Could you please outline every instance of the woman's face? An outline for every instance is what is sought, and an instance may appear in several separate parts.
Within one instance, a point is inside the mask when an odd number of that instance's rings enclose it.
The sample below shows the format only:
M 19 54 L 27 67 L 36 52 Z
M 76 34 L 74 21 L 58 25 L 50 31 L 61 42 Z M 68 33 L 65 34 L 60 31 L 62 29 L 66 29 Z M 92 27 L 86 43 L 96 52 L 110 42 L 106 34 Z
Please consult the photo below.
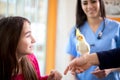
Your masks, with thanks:
M 35 39 L 33 37 L 31 33 L 31 29 L 30 24 L 26 21 L 25 20 L 21 34 L 20 39 L 18 43 L 17 50 L 16 50 L 18 57 L 20 57 L 27 54 L 32 53 L 33 53 L 33 43 L 35 43 Z
M 100 5 L 99 0 L 81 0 L 81 5 L 83 10 L 87 17 L 88 18 L 93 18 L 101 16 L 100 15 Z

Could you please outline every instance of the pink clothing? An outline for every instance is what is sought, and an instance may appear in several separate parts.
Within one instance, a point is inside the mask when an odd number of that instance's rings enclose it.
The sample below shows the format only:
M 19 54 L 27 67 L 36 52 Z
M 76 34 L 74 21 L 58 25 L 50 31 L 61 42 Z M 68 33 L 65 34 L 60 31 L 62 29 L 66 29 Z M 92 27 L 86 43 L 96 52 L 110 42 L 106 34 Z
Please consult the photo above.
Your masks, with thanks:
M 32 63 L 34 67 L 36 72 L 39 79 L 40 80 L 47 80 L 48 76 L 42 76 L 41 77 L 40 72 L 37 60 L 35 56 L 33 55 L 35 54 L 29 54 L 31 55 L 27 55 L 27 56 L 30 60 Z M 16 76 L 11 79 L 15 78 L 13 79 L 17 80 L 24 80 L 24 78 L 22 74 L 20 74 Z

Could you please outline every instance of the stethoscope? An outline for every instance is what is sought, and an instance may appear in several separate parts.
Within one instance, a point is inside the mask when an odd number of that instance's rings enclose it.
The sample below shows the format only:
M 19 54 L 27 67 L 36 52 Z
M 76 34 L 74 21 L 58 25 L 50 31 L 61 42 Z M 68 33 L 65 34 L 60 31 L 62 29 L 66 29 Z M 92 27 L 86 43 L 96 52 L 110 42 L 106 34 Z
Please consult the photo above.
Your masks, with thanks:
M 98 33 L 97 39 L 100 40 L 102 38 L 103 32 L 105 28 L 105 20 L 103 20 L 103 26 L 102 30 Z M 89 45 L 92 47 L 96 45 L 94 44 Z
M 98 35 L 97 39 L 101 39 L 103 34 L 103 32 L 105 28 L 105 19 L 103 23 L 103 28 L 98 34 Z
M 103 20 L 103 28 L 102 29 L 98 34 L 97 38 L 98 40 L 102 38 L 103 32 L 105 28 L 105 20 Z M 77 28 L 77 27 L 76 26 L 76 28 Z
M 97 39 L 100 40 L 102 38 L 103 32 L 105 29 L 106 24 L 105 26 L 105 20 L 103 20 L 103 26 L 102 30 L 98 33 Z M 90 46 L 95 46 L 95 44 L 91 44 Z M 77 28 L 77 27 L 76 26 L 76 28 Z

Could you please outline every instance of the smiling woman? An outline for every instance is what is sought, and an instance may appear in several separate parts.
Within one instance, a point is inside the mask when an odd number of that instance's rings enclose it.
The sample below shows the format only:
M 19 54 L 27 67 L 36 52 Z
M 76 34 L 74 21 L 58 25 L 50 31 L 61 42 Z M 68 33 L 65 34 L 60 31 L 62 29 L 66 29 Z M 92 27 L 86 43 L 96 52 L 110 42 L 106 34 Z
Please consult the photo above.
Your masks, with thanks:
M 77 51 L 77 49 L 76 45 L 78 45 L 77 43 L 77 39 L 75 34 L 76 32 L 76 27 L 80 30 L 81 34 L 85 37 L 86 41 L 90 46 L 90 54 L 94 52 L 109 50 L 115 48 L 120 47 L 120 23 L 116 21 L 112 20 L 108 18 L 106 18 L 106 15 L 104 3 L 103 1 L 105 0 L 77 0 L 76 22 L 75 26 L 72 28 L 68 42 L 67 51 L 68 54 L 70 54 L 70 58 L 71 60 L 80 56 L 82 56 L 81 52 L 79 51 Z M 77 78 L 77 80 L 110 80 L 108 79 L 114 80 L 118 80 L 120 79 L 118 75 L 119 75 L 119 68 L 117 69 L 107 69 L 101 70 L 96 66 L 92 66 L 86 71 L 80 74 L 76 74 L 75 78 Z M 117 42 L 116 40 L 117 38 Z

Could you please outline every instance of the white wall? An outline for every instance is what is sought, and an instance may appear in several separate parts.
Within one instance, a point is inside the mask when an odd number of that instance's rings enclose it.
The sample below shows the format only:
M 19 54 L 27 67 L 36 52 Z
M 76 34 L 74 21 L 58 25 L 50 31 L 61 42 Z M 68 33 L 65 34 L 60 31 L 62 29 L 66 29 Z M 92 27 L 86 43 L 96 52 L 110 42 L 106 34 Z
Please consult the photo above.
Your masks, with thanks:
M 57 19 L 57 26 L 56 41 L 56 64 L 55 66 L 58 71 L 62 73 L 63 73 L 68 63 L 69 59 L 68 60 L 69 55 L 67 54 L 66 53 L 66 47 L 69 35 L 69 33 L 71 29 L 75 23 L 75 19 L 76 7 L 76 0 L 58 0 L 58 10 L 57 14 L 58 12 L 57 16 L 58 14 Z M 63 79 L 61 80 L 74 80 L 72 79 L 70 74 L 66 75 L 68 76 L 63 76 Z

